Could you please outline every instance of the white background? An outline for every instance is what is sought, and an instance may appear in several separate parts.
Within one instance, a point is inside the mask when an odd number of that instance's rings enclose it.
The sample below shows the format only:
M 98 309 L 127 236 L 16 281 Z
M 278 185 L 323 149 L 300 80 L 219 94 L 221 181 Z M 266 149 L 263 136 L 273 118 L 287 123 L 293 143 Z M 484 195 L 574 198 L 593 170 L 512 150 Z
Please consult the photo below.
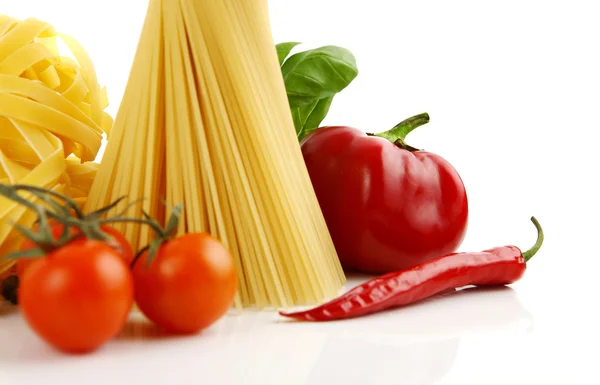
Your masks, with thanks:
M 336 98 L 325 124 L 352 125 L 367 131 L 384 131 L 405 118 L 427 110 L 432 121 L 409 136 L 409 144 L 443 155 L 457 168 L 465 183 L 470 199 L 470 228 L 461 250 L 476 250 L 509 243 L 528 248 L 536 236 L 528 217 L 535 214 L 545 228 L 546 244 L 532 261 L 523 280 L 506 290 L 459 294 L 371 318 L 326 325 L 283 325 L 275 314 L 231 315 L 198 337 L 174 341 L 139 337 L 144 333 L 133 326 L 125 336 L 92 356 L 77 358 L 60 356 L 40 343 L 26 328 L 17 313 L 0 314 L 0 384 L 70 383 L 143 383 L 274 384 L 522 384 L 543 383 L 599 384 L 597 347 L 600 342 L 598 309 L 600 254 L 596 247 L 600 228 L 598 131 L 600 127 L 600 27 L 596 1 L 438 1 L 270 0 L 274 40 L 306 42 L 300 49 L 329 44 L 344 46 L 356 55 L 360 73 L 354 83 Z M 19 18 L 36 17 L 52 23 L 58 30 L 74 35 L 92 55 L 101 81 L 108 86 L 114 114 L 122 95 L 148 0 L 31 0 L 1 1 L 0 12 Z

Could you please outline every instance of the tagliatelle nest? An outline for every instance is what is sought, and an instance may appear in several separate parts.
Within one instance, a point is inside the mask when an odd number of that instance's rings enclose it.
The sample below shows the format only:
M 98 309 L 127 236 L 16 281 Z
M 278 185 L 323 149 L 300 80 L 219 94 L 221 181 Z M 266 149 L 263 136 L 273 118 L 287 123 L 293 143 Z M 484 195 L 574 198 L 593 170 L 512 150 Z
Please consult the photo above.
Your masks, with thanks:
M 36 19 L 17 20 L 0 14 L 0 184 L 28 184 L 55 190 L 84 203 L 96 172 L 97 164 L 93 162 L 101 146 L 103 134 L 108 134 L 113 122 L 111 117 L 104 111 L 108 104 L 106 92 L 98 83 L 93 63 L 81 45 L 72 37 L 56 32 L 52 26 Z M 0 196 L 0 279 L 13 267 L 13 261 L 3 261 L 2 257 L 21 245 L 22 238 L 10 223 L 17 223 L 28 227 L 35 221 L 35 214 L 20 205 Z M 58 47 L 59 38 L 68 47 L 75 60 L 60 55 Z

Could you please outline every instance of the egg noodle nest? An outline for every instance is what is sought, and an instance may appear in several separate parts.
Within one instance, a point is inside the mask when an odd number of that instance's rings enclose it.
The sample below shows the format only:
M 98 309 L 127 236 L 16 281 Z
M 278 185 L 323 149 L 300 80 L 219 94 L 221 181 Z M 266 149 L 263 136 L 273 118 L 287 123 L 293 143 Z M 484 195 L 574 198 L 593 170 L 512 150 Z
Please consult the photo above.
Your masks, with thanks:
M 114 121 L 105 110 L 108 105 L 106 89 L 99 85 L 92 61 L 81 45 L 72 37 L 58 32 L 48 23 L 35 19 L 18 20 L 0 14 L 0 184 L 28 184 L 50 189 L 64 194 L 83 204 L 91 187 L 98 165 L 94 163 L 104 136 L 109 134 Z M 4 255 L 19 248 L 24 238 L 14 228 L 15 222 L 29 228 L 35 220 L 35 213 L 8 199 L 0 196 L 0 279 L 14 272 L 14 261 L 2 259 Z M 68 53 L 59 53 L 60 43 L 68 48 Z M 27 196 L 34 203 L 35 197 Z

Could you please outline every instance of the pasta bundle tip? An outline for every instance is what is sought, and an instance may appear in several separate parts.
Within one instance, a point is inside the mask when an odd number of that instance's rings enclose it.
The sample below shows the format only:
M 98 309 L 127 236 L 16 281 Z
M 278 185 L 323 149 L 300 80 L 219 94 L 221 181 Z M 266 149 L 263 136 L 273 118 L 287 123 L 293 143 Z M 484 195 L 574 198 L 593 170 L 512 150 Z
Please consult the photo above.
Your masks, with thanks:
M 86 212 L 105 206 L 121 196 L 146 197 L 141 206 L 150 215 L 163 221 L 169 206 L 183 202 L 185 211 L 179 232 L 208 232 L 222 241 L 235 257 L 239 274 L 237 306 L 263 308 L 314 304 L 337 294 L 346 280 L 315 195 L 298 144 L 271 32 L 266 0 L 151 0 L 126 89 L 106 150 L 86 204 Z M 149 243 L 151 236 L 147 228 L 125 224 L 118 226 L 135 248 L 140 249 Z

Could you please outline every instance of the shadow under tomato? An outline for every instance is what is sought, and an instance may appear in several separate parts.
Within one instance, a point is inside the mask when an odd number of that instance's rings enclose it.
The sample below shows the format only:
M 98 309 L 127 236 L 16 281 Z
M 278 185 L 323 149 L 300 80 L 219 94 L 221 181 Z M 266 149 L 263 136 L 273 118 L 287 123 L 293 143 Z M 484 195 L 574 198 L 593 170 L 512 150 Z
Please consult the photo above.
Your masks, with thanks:
M 14 305 L 13 305 L 0 299 L 0 317 L 7 315 L 17 314 L 19 310 L 18 306 Z
M 202 331 L 192 334 L 183 334 L 171 333 L 161 328 L 157 325 L 138 313 L 134 312 L 130 317 L 127 323 L 115 339 L 118 341 L 151 341 L 169 339 L 178 339 L 187 338 L 200 335 Z

